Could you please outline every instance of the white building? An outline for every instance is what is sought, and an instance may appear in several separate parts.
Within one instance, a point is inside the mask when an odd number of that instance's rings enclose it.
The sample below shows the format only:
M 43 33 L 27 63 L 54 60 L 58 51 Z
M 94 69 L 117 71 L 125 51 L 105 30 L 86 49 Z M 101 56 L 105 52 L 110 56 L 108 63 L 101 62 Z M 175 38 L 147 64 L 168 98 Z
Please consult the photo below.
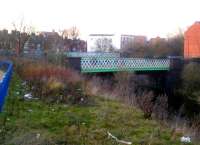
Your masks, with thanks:
M 121 38 L 120 49 L 123 49 L 127 47 L 127 45 L 132 45 L 130 44 L 134 41 L 134 37 L 136 36 L 132 35 L 121 35 Z
M 116 36 L 118 35 L 112 34 L 90 34 L 87 41 L 88 47 L 88 51 L 103 51 L 107 52 L 112 49 L 119 49 L 119 37 Z

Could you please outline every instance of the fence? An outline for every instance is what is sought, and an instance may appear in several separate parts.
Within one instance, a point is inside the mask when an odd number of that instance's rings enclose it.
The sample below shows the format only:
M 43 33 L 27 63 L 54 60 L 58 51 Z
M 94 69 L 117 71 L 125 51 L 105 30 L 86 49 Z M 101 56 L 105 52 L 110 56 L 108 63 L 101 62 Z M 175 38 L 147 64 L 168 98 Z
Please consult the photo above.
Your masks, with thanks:
M 0 112 L 2 111 L 5 99 L 6 95 L 7 96 L 9 84 L 12 74 L 13 69 L 13 65 L 12 62 L 6 61 L 1 61 L 0 64 L 0 69 L 4 71 L 5 72 L 2 79 L 0 81 Z

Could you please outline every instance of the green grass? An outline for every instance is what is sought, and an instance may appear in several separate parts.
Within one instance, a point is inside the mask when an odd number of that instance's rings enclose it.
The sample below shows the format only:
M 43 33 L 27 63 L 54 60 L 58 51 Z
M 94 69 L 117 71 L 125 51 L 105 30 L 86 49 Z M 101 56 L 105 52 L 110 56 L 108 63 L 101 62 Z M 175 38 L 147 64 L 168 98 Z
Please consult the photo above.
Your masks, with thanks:
M 22 84 L 21 80 L 15 75 L 12 80 L 10 87 L 10 91 L 4 110 L 0 115 L 0 144 L 11 145 L 59 145 L 63 144 L 70 145 L 115 145 L 119 144 L 115 140 L 108 138 L 107 132 L 108 131 L 118 138 L 127 141 L 131 141 L 135 145 L 182 145 L 179 141 L 179 137 L 172 137 L 171 130 L 164 126 L 153 120 L 145 120 L 141 111 L 135 108 L 129 107 L 116 101 L 106 100 L 98 97 L 94 98 L 96 103 L 92 106 L 81 106 L 62 104 L 48 104 L 44 103 L 39 100 L 31 100 L 27 101 L 22 98 L 26 90 Z

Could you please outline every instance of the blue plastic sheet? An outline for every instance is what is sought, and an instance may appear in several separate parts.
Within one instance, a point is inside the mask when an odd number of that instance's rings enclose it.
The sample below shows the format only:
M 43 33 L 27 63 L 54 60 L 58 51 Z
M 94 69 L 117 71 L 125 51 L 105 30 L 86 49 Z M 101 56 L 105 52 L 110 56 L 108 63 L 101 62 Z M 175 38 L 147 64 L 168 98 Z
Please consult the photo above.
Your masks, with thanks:
M 0 81 L 0 112 L 2 111 L 5 100 L 5 96 L 6 97 L 8 93 L 9 83 L 12 75 L 13 67 L 13 63 L 9 61 L 0 61 L 0 69 L 4 71 L 5 72 L 3 77 Z

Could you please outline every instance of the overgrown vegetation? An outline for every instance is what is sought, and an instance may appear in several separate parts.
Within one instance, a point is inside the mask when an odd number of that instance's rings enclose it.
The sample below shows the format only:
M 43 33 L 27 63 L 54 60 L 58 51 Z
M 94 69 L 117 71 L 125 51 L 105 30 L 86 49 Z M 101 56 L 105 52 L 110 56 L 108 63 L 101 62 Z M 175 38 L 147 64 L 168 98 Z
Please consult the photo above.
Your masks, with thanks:
M 39 100 L 24 100 L 23 97 L 27 90 L 23 83 L 17 75 L 14 75 L 10 87 L 10 92 L 5 105 L 4 112 L 0 114 L 0 144 L 21 145 L 36 145 L 53 144 L 77 145 L 85 144 L 90 145 L 108 145 L 119 144 L 114 140 L 108 137 L 108 131 L 120 139 L 130 141 L 136 145 L 162 145 L 181 145 L 179 138 L 183 133 L 175 133 L 173 130 L 169 129 L 164 125 L 159 125 L 156 121 L 144 119 L 142 112 L 135 108 L 124 105 L 118 102 L 100 98 L 95 96 L 96 101 L 96 105 L 91 106 L 68 105 L 63 103 L 55 104 L 47 104 Z
M 92 78 L 92 81 L 89 81 L 92 83 L 93 89 L 94 94 L 102 95 L 111 99 L 119 100 L 128 104 L 135 107 L 140 108 L 143 112 L 144 118 L 148 119 L 152 119 L 152 118 L 167 124 L 173 128 L 181 130 L 181 133 L 186 134 L 193 138 L 199 139 L 199 121 L 198 112 L 191 111 L 198 108 L 198 106 L 194 106 L 195 102 L 192 102 L 187 99 L 187 96 L 183 101 L 181 106 L 178 107 L 181 108 L 175 111 L 169 102 L 169 97 L 162 90 L 161 84 L 156 84 L 155 80 L 150 79 L 150 77 L 143 75 L 137 75 L 130 73 L 124 72 L 122 73 L 117 73 L 114 78 L 114 80 L 110 79 L 104 80 L 97 77 Z M 179 88 L 179 95 L 185 97 L 181 93 L 181 85 L 177 88 Z M 114 81 L 116 83 L 110 83 Z
M 200 65 L 197 63 L 193 62 L 188 64 L 187 64 L 184 69 L 182 73 L 183 84 L 183 88 L 182 90 L 183 94 L 185 94 L 188 98 L 196 101 L 200 103 L 200 74 L 199 76 L 200 72 Z
M 21 60 L 17 60 L 16 64 L 16 68 L 17 72 L 20 76 L 25 82 L 34 97 L 40 98 L 42 100 L 46 102 L 52 103 L 53 102 L 58 102 L 56 103 L 62 102 L 74 104 L 85 104 L 89 103 L 90 99 L 89 95 L 86 90 L 85 88 L 85 84 L 82 78 L 75 72 L 70 69 L 61 66 L 57 66 L 53 64 L 49 64 L 49 63 L 45 61 L 43 62 L 33 61 Z
M 135 74 L 126 72 L 120 72 L 122 73 L 117 73 L 115 74 L 113 79 L 102 79 L 97 77 L 93 77 L 90 82 L 93 87 L 92 93 L 93 92 L 95 93 L 93 94 L 98 94 L 100 95 L 107 96 L 110 98 L 119 100 L 126 103 L 127 104 L 135 106 L 141 109 L 144 113 L 144 117 L 148 119 L 152 118 L 152 113 L 160 119 L 167 118 L 168 114 L 168 97 L 164 95 L 156 95 L 153 91 L 151 87 L 150 81 L 148 77 L 144 75 L 140 76 L 136 76 Z M 160 109 L 162 109 L 162 112 L 159 112 Z M 163 113 L 163 115 L 160 114 Z

